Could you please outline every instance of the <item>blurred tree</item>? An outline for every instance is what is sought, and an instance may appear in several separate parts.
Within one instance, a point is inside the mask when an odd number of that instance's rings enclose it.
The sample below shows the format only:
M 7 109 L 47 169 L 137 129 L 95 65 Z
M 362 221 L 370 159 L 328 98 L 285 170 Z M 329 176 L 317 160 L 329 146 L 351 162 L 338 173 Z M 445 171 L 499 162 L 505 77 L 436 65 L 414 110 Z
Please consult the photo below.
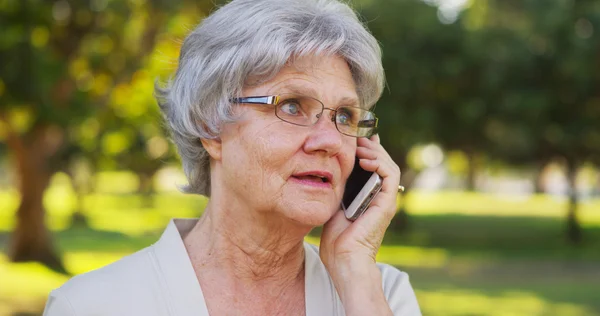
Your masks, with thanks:
M 383 46 L 384 62 L 390 93 L 385 93 L 377 108 L 381 121 L 382 141 L 405 173 L 408 169 L 406 154 L 411 147 L 421 143 L 436 142 L 448 150 L 459 150 L 465 153 L 471 163 L 468 169 L 468 188 L 473 188 L 477 157 L 485 156 L 514 165 L 541 169 L 548 161 L 560 157 L 566 159 L 572 185 L 578 166 L 587 161 L 597 161 L 600 154 L 600 99 L 598 95 L 600 58 L 600 37 L 596 31 L 600 26 L 600 3 L 591 0 L 557 1 L 475 0 L 453 21 L 434 5 L 442 5 L 439 1 L 399 0 L 362 1 L 361 11 L 370 28 Z M 572 186 L 567 226 L 569 240 L 576 242 L 582 237 L 576 215 L 577 199 L 576 190 Z
M 453 19 L 436 7 L 442 1 L 398 0 L 355 0 L 358 8 L 383 48 L 388 87 L 376 109 L 380 119 L 382 142 L 403 171 L 403 184 L 409 189 L 417 172 L 409 167 L 407 152 L 416 145 L 435 142 L 448 150 L 464 152 L 470 162 L 467 174 L 468 187 L 473 187 L 478 157 L 485 156 L 513 165 L 538 167 L 557 157 L 564 159 L 569 170 L 571 189 L 567 230 L 570 241 L 581 240 L 581 231 L 577 219 L 577 198 L 574 183 L 577 168 L 586 162 L 600 164 L 600 54 L 600 2 L 589 0 L 563 0 L 550 2 L 541 0 L 472 0 L 466 10 Z M 54 171 L 70 169 L 83 156 L 92 170 L 125 168 L 136 171 L 142 179 L 140 191 L 149 192 L 149 181 L 163 160 L 175 157 L 164 137 L 152 96 L 153 77 L 173 71 L 175 64 L 165 68 L 165 59 L 172 60 L 178 53 L 176 38 L 180 38 L 214 5 L 213 1 L 113 0 L 75 1 L 5 0 L 0 2 L 0 138 L 16 167 L 22 201 L 17 212 L 18 220 L 9 249 L 10 259 L 16 261 L 37 260 L 61 271 L 62 267 L 44 223 L 43 193 Z M 408 220 L 403 207 L 394 225 L 404 228 Z
M 156 61 L 150 59 L 165 53 L 154 49 L 157 44 L 169 52 L 176 52 L 178 44 L 173 40 L 186 32 L 186 28 L 196 23 L 202 12 L 207 12 L 212 6 L 211 1 L 198 1 L 188 4 L 181 1 L 154 0 L 140 1 L 116 1 L 112 0 L 74 1 L 7 0 L 0 3 L 0 58 L 3 62 L 0 67 L 0 140 L 6 143 L 17 170 L 21 200 L 17 213 L 17 223 L 9 248 L 9 256 L 12 261 L 39 261 L 56 270 L 65 271 L 57 255 L 50 235 L 44 224 L 43 194 L 53 173 L 66 168 L 72 154 L 97 152 L 99 143 L 109 150 L 127 151 L 130 144 L 121 137 L 106 137 L 98 141 L 99 132 L 114 116 L 135 118 L 136 123 L 144 122 L 152 102 L 136 103 L 135 76 L 143 66 L 152 68 Z M 152 99 L 152 88 L 142 91 Z M 152 85 L 153 79 L 147 74 L 144 78 Z M 168 38 L 161 38 L 161 32 L 168 32 Z
M 509 61 L 507 78 L 503 95 L 494 106 L 494 120 L 486 131 L 495 146 L 493 153 L 512 163 L 542 165 L 554 158 L 562 158 L 567 166 L 570 191 L 570 201 L 567 213 L 567 236 L 570 242 L 581 242 L 582 234 L 576 213 L 578 202 L 575 178 L 578 169 L 587 161 L 594 161 L 600 153 L 600 94 L 597 89 L 600 84 L 600 36 L 594 31 L 600 27 L 600 6 L 597 1 L 580 0 L 550 2 L 538 0 L 534 1 L 489 1 L 495 13 L 487 18 L 484 28 L 510 30 L 514 39 L 506 54 Z M 508 18 L 519 23 L 505 23 Z

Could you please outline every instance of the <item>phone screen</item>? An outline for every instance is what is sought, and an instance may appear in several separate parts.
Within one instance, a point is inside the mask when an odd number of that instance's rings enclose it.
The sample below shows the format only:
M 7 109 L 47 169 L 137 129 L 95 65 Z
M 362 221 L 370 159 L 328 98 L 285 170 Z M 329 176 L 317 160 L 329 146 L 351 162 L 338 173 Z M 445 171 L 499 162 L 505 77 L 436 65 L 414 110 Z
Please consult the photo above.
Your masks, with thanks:
M 358 158 L 356 158 L 354 167 L 347 181 L 342 201 L 344 207 L 348 208 L 353 201 L 360 192 L 372 175 L 374 173 L 365 170 L 361 167 L 360 167 Z

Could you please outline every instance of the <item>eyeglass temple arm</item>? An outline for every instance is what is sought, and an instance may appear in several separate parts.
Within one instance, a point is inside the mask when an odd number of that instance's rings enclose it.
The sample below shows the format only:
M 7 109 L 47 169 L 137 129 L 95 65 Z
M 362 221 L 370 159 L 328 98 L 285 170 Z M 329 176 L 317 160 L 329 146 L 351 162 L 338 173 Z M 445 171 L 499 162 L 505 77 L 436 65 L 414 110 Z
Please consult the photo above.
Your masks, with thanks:
M 278 103 L 279 101 L 279 96 L 252 96 L 254 97 L 250 97 L 232 98 L 231 101 L 233 103 L 237 103 L 256 104 L 269 104 L 273 105 Z
M 378 125 L 378 118 L 373 118 L 375 119 L 361 120 L 357 123 L 358 127 L 371 127 L 376 128 Z

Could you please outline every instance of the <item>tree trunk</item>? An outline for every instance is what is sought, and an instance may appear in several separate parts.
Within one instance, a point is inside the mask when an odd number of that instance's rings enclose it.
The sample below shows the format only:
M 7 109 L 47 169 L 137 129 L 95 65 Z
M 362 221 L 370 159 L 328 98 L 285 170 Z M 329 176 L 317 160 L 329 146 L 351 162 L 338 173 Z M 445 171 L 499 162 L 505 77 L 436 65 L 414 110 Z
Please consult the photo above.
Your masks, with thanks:
M 534 173 L 533 178 L 534 184 L 533 182 L 534 187 L 534 191 L 536 194 L 540 194 L 544 193 L 543 178 L 545 166 L 545 163 L 542 162 L 538 163 L 534 166 Z
M 89 228 L 89 224 L 86 217 L 84 213 L 84 204 L 85 196 L 89 191 L 89 185 L 85 185 L 82 181 L 88 181 L 90 180 L 85 180 L 78 174 L 79 170 L 76 170 L 75 167 L 70 167 L 65 169 L 67 173 L 71 179 L 75 193 L 77 202 L 76 207 L 71 216 L 71 223 L 70 228 Z
M 24 141 L 22 137 L 12 134 L 8 142 L 11 149 L 17 169 L 21 202 L 17 212 L 17 224 L 9 242 L 8 257 L 13 262 L 37 261 L 58 272 L 65 273 L 66 271 L 53 245 L 51 235 L 45 225 L 45 210 L 43 204 L 43 195 L 49 184 L 52 173 L 48 167 L 47 153 L 54 152 L 52 146 L 57 144 L 47 139 L 46 129 L 40 129 L 31 134 L 32 139 Z
M 475 154 L 473 152 L 468 150 L 466 153 L 468 165 L 467 166 L 466 190 L 471 192 L 476 191 L 476 175 L 477 171 L 476 160 Z
M 405 154 L 401 154 L 399 155 L 394 155 L 393 159 L 397 163 L 401 170 L 401 183 L 405 188 L 405 192 L 398 192 L 402 197 L 400 206 L 390 224 L 390 230 L 391 230 L 397 233 L 406 233 L 410 228 L 410 218 L 408 213 L 406 209 L 406 205 L 405 200 L 406 195 L 411 188 L 414 181 L 417 175 L 416 171 L 409 169 Z
M 85 194 L 82 189 L 76 186 L 75 191 L 76 189 L 77 204 L 76 208 L 71 217 L 71 228 L 88 228 L 90 227 L 86 216 L 85 215 L 83 210 Z
M 70 162 L 65 170 L 71 179 L 77 200 L 77 205 L 71 217 L 71 224 L 70 228 L 90 228 L 89 223 L 84 210 L 86 195 L 93 191 L 92 170 L 91 164 L 88 159 L 78 156 L 71 158 Z
M 400 206 L 397 212 L 392 220 L 390 224 L 390 229 L 395 232 L 402 234 L 408 232 L 410 227 L 410 219 L 408 214 L 406 210 L 406 204 L 404 200 L 405 198 L 405 193 L 398 193 L 402 195 L 402 201 Z
M 594 196 L 600 196 L 600 172 L 598 172 L 597 177 L 596 185 L 594 191 L 593 191 Z
M 578 198 L 576 185 L 577 165 L 572 161 L 568 161 L 568 168 L 569 196 L 569 200 L 567 216 L 567 239 L 570 243 L 575 244 L 580 244 L 583 238 L 581 226 L 579 224 L 577 216 L 578 202 Z
M 142 199 L 142 207 L 147 208 L 154 208 L 154 200 L 153 193 L 154 195 L 153 177 L 153 173 L 143 173 L 143 172 L 139 174 L 140 185 L 138 191 L 141 195 Z

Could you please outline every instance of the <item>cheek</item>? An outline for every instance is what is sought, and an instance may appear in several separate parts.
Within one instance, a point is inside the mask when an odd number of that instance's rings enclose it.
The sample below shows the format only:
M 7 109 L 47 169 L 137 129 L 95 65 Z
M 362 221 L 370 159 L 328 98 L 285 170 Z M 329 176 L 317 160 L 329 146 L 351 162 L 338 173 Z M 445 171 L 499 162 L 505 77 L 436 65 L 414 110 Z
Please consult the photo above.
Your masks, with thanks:
M 245 176 L 252 175 L 251 181 L 261 181 L 263 187 L 273 181 L 277 182 L 288 174 L 291 170 L 287 165 L 299 147 L 294 145 L 298 136 L 279 126 L 279 122 L 271 122 L 264 124 L 255 121 L 252 125 L 241 126 L 224 148 L 224 153 L 229 158 L 223 157 L 223 163 L 229 164 L 231 168 L 248 169 L 243 175 Z
M 340 166 L 343 178 L 346 179 L 348 178 L 354 166 L 356 155 L 357 142 L 356 139 L 350 139 L 344 145 L 344 149 L 340 152 L 339 159 Z
M 290 163 L 294 155 L 301 147 L 297 139 L 298 135 L 290 134 L 286 129 L 276 128 L 279 123 L 275 123 L 254 133 L 252 139 L 247 139 L 252 142 L 255 147 L 253 151 L 254 159 L 259 167 L 267 173 L 269 177 L 278 177 L 285 176 L 290 172 L 292 167 Z

